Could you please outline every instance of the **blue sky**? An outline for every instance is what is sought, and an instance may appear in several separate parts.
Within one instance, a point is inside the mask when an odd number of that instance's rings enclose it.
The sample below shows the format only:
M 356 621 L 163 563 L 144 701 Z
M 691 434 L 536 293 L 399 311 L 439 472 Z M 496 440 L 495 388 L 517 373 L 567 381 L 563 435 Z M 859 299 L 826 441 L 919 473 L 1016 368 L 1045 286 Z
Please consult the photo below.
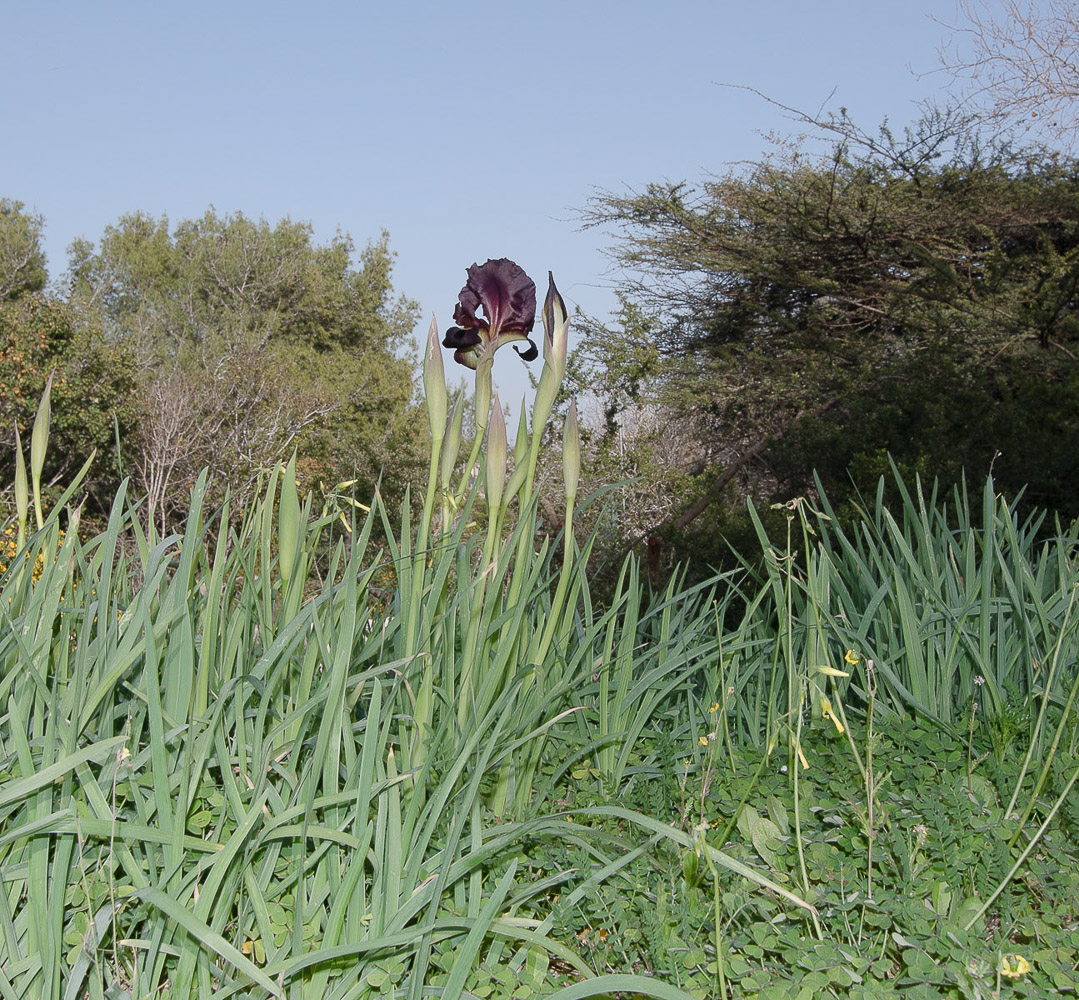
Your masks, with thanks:
M 911 121 L 918 99 L 942 95 L 936 52 L 956 11 L 952 0 L 740 0 L 622 0 L 347 3 L 91 3 L 0 0 L 3 29 L 0 92 L 4 139 L 0 151 L 0 196 L 19 199 L 46 218 L 46 245 L 54 278 L 66 267 L 66 246 L 76 237 L 95 239 L 124 213 L 139 209 L 174 221 L 200 215 L 211 203 L 218 211 L 310 221 L 320 241 L 347 230 L 360 246 L 386 228 L 398 257 L 394 284 L 422 305 L 424 330 L 432 312 L 447 327 L 468 264 L 491 257 L 512 256 L 536 279 L 542 297 L 549 268 L 570 305 L 604 316 L 615 303 L 604 233 L 580 230 L 575 216 L 596 190 L 638 188 L 653 180 L 697 180 L 764 153 L 767 131 L 791 132 L 795 127 L 759 97 L 721 84 L 756 88 L 781 102 L 810 110 L 845 106 L 864 126 Z M 496 362 L 496 379 L 512 402 L 525 385 L 520 363 L 508 350 Z

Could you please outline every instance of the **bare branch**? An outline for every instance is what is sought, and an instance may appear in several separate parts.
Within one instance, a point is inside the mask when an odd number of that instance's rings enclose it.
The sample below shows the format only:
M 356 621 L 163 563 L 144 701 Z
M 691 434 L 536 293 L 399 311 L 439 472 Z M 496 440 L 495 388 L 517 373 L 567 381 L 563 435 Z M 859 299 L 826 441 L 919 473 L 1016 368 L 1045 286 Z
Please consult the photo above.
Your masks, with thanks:
M 1079 133 L 1079 4 L 1073 0 L 1010 0 L 998 6 L 986 0 L 961 0 L 959 7 L 960 22 L 949 26 L 956 36 L 939 52 L 943 66 L 962 86 L 961 98 L 965 106 L 979 111 L 998 128 L 1016 128 L 1035 137 L 1060 144 L 1066 151 L 1074 150 Z

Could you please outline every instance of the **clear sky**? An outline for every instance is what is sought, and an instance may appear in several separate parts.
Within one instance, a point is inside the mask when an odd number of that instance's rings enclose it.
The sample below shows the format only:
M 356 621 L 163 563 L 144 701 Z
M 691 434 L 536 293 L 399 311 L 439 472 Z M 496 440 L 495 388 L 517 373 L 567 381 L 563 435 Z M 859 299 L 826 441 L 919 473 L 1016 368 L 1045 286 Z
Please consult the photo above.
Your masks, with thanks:
M 954 0 L 608 0 L 317 2 L 74 2 L 0 0 L 0 196 L 21 200 L 46 218 L 46 244 L 53 278 L 63 274 L 68 244 L 76 237 L 96 238 L 123 214 L 137 209 L 178 222 L 207 210 L 310 221 L 320 241 L 343 229 L 361 246 L 385 228 L 398 255 L 394 285 L 421 304 L 426 319 L 448 326 L 467 265 L 491 257 L 512 256 L 535 278 L 542 297 L 551 268 L 568 303 L 602 317 L 614 306 L 604 233 L 580 230 L 575 216 L 596 190 L 638 188 L 653 180 L 697 180 L 766 151 L 765 132 L 795 130 L 775 109 L 748 92 L 719 85 L 738 84 L 807 110 L 847 108 L 867 128 L 887 117 L 898 128 L 916 116 L 915 101 L 939 95 L 945 80 L 936 69 L 937 51 L 955 14 Z M 505 350 L 496 364 L 496 379 L 512 403 L 524 385 L 517 356 Z

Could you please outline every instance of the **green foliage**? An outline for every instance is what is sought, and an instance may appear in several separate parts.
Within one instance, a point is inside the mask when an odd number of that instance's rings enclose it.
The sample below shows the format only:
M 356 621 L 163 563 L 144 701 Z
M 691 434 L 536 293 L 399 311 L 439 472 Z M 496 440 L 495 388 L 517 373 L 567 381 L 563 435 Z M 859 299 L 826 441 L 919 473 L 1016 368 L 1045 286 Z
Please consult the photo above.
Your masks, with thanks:
M 340 234 L 326 246 L 313 243 L 310 225 L 283 220 L 275 224 L 209 211 L 200 219 L 182 221 L 170 229 L 168 221 L 135 212 L 107 229 L 97 247 L 81 240 L 72 247 L 69 296 L 81 315 L 101 324 L 109 343 L 132 356 L 138 367 L 140 413 L 133 464 L 157 522 L 164 526 L 205 465 L 213 469 L 212 495 L 221 496 L 226 485 L 243 495 L 255 474 L 295 447 L 309 483 L 360 480 L 357 488 L 368 497 L 391 456 L 395 461 L 385 483 L 388 496 L 399 495 L 419 460 L 420 444 L 412 417 L 412 373 L 409 358 L 397 355 L 415 320 L 415 304 L 392 296 L 392 258 L 386 236 L 364 248 L 355 264 L 353 241 Z
M 58 301 L 36 294 L 25 295 L 16 302 L 0 303 L 0 383 L 5 387 L 0 399 L 0 480 L 14 482 L 14 427 L 17 423 L 27 442 L 45 383 L 55 369 L 52 392 L 51 446 L 42 479 L 46 485 L 68 481 L 96 448 L 99 457 L 86 482 L 96 512 L 106 511 L 120 479 L 115 449 L 116 431 L 125 434 L 131 427 L 136 410 L 134 360 L 106 340 L 98 328 L 76 321 L 71 309 Z
M 540 673 L 506 668 L 503 635 L 540 635 L 553 608 L 543 572 L 512 606 L 460 576 L 469 564 L 463 539 L 439 550 L 424 579 L 418 634 L 408 639 L 409 589 L 399 589 L 390 617 L 374 584 L 383 564 L 367 547 L 372 520 L 335 551 L 313 593 L 314 560 L 337 517 L 302 510 L 287 567 L 273 556 L 279 521 L 276 498 L 281 469 L 231 536 L 215 535 L 200 483 L 183 538 L 161 544 L 120 492 L 107 531 L 85 542 L 50 518 L 28 554 L 50 553 L 39 581 L 8 575 L 0 586 L 0 605 L 14 626 L 0 642 L 0 689 L 4 694 L 0 859 L 10 903 L 0 913 L 9 995 L 59 996 L 68 988 L 186 996 L 193 988 L 302 989 L 305 994 L 406 995 L 420 984 L 468 989 L 475 996 L 591 996 L 604 989 L 674 997 L 716 997 L 719 964 L 735 991 L 763 998 L 801 990 L 859 996 L 987 995 L 1007 955 L 1035 963 L 1016 985 L 1053 997 L 1075 978 L 1076 815 L 1062 809 L 1014 879 L 1008 789 L 1021 778 L 1027 731 L 998 747 L 989 710 L 971 735 L 908 718 L 882 681 L 874 821 L 867 827 L 864 773 L 868 720 L 851 683 L 834 691 L 859 756 L 830 720 L 806 718 L 798 739 L 807 764 L 795 802 L 783 761 L 747 730 L 771 697 L 779 611 L 768 580 L 756 595 L 743 585 L 743 625 L 723 627 L 735 590 L 677 592 L 645 606 L 627 589 L 611 611 L 593 609 L 585 589 L 575 603 L 575 629 L 555 641 Z M 885 614 L 881 600 L 857 591 L 862 559 L 899 591 L 906 573 L 925 583 L 952 562 L 974 580 L 983 552 L 995 568 L 986 605 L 1002 632 L 1039 644 L 1037 627 L 1017 624 L 1017 610 L 1052 623 L 1056 601 L 1031 591 L 1014 605 L 1009 585 L 1069 566 L 1066 547 L 1023 569 L 1023 551 L 975 537 L 966 553 L 939 518 L 922 538 L 913 504 L 889 555 L 826 541 L 835 563 L 828 633 L 837 650 Z M 463 688 L 463 639 L 476 613 L 485 621 L 473 666 L 482 716 L 457 731 L 455 705 L 443 695 Z M 875 638 L 878 659 L 912 692 L 909 640 Z M 438 664 L 423 758 L 414 757 L 415 692 Z M 1076 750 L 1072 736 L 1053 765 L 1045 794 L 1065 793 Z M 521 812 L 494 814 L 508 763 L 524 794 Z M 1016 658 L 1001 657 L 1013 698 L 1032 702 Z M 873 899 L 865 897 L 869 839 L 875 844 Z M 950 645 L 931 629 L 914 639 L 923 650 Z M 416 572 L 405 549 L 393 556 L 398 579 Z M 989 914 L 969 930 L 963 924 L 999 888 Z M 809 584 L 795 563 L 786 563 L 796 598 Z M 800 662 L 809 649 L 796 634 L 792 650 Z M 409 641 L 422 655 L 400 657 Z
M 841 137 L 829 156 L 813 159 L 796 149 L 694 187 L 655 183 L 639 193 L 603 195 L 593 202 L 586 221 L 616 232 L 613 256 L 626 270 L 622 310 L 609 327 L 587 326 L 575 369 L 581 384 L 601 394 L 611 415 L 643 397 L 684 421 L 671 427 L 682 439 L 683 469 L 703 475 L 680 491 L 674 511 L 649 529 L 663 525 L 680 554 L 695 555 L 699 549 L 681 533 L 680 515 L 728 470 L 740 470 L 738 493 L 781 500 L 811 488 L 814 469 L 839 507 L 855 488 L 872 489 L 890 454 L 902 470 L 950 483 L 992 471 L 999 488 L 1073 515 L 1079 512 L 1074 454 L 1079 406 L 1079 325 L 1074 297 L 1079 284 L 1079 226 L 1073 209 L 1079 186 L 1077 162 L 1051 155 L 976 144 L 963 136 L 968 123 L 937 114 L 902 137 L 865 135 L 844 117 L 827 126 Z M 605 378 L 606 367 L 617 373 L 617 386 Z
M 1021 954 L 1034 965 L 1011 989 L 1063 996 L 1075 981 L 1079 939 L 1075 938 L 1078 828 L 1069 824 L 1055 832 L 1022 883 L 1011 885 L 994 911 L 993 924 L 964 930 L 964 920 L 1004 877 L 1013 860 L 1000 790 L 1016 777 L 1022 756 L 1015 749 L 991 776 L 977 774 L 974 794 L 960 776 L 967 760 L 963 743 L 936 730 L 892 720 L 879 735 L 881 760 L 886 761 L 890 777 L 881 790 L 876 835 L 880 868 L 871 896 L 866 896 L 867 854 L 860 773 L 845 741 L 826 723 L 807 732 L 800 831 L 813 901 L 826 934 L 821 938 L 776 898 L 752 893 L 727 873 L 719 875 L 725 974 L 735 996 L 774 998 L 791 995 L 940 997 L 987 996 L 1000 980 L 1000 955 Z M 562 931 L 602 970 L 640 969 L 700 997 L 717 996 L 713 877 L 700 861 L 694 881 L 685 879 L 686 859 L 661 843 L 634 855 L 606 883 L 588 884 L 588 855 L 556 844 L 540 846 L 531 856 L 539 868 L 580 872 L 564 885 L 556 910 Z M 624 805 L 655 814 L 657 785 L 667 790 L 667 814 L 676 816 L 686 800 L 703 799 L 712 830 L 737 817 L 722 848 L 734 858 L 763 867 L 781 885 L 791 885 L 798 868 L 789 777 L 771 765 L 760 779 L 757 753 L 739 748 L 732 759 L 696 762 L 693 733 L 688 733 L 657 781 L 636 785 L 623 796 Z M 576 787 L 568 793 L 567 807 L 585 824 L 592 791 Z M 696 823 L 695 808 L 682 822 Z
M 42 216 L 26 213 L 22 202 L 0 197 L 0 303 L 14 300 L 25 294 L 41 291 L 47 282 L 46 260 L 41 244 L 43 221 Z
M 162 538 L 120 486 L 104 530 L 83 539 L 65 491 L 0 579 L 0 830 L 0 994 L 6 997 L 251 995 L 459 997 L 574 999 L 631 995 L 676 1000 L 722 997 L 906 996 L 1066 995 L 1075 988 L 1079 839 L 1072 791 L 1079 779 L 1074 665 L 1077 639 L 1075 532 L 1041 544 L 986 484 L 978 526 L 962 493 L 952 511 L 897 482 L 905 507 L 893 515 L 880 499 L 850 532 L 801 500 L 781 506 L 786 539 L 776 542 L 757 518 L 762 571 L 644 596 L 636 561 L 626 560 L 609 608 L 595 602 L 570 530 L 558 567 L 548 546 L 534 547 L 535 495 L 527 440 L 508 479 L 501 415 L 495 398 L 479 485 L 452 488 L 453 461 L 433 450 L 421 522 L 405 502 L 395 525 L 381 499 L 338 534 L 339 511 L 299 494 L 295 461 L 275 464 L 241 517 L 206 507 L 207 474 L 196 481 L 183 531 Z M 457 454 L 459 426 L 434 395 L 431 413 L 450 425 L 435 441 Z M 31 472 L 44 460 L 47 393 L 32 435 Z M 434 521 L 440 476 L 450 518 Z M 388 540 L 386 558 L 370 544 L 377 522 Z M 483 529 L 472 531 L 481 493 L 487 508 Z M 572 421 L 565 468 L 573 474 Z

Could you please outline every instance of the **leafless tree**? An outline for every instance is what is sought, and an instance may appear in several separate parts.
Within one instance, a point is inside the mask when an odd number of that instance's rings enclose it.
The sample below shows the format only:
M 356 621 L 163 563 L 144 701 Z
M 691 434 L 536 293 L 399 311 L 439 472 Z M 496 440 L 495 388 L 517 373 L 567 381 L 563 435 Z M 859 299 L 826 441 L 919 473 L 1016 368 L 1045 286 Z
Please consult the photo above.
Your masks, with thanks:
M 960 99 L 983 113 L 996 127 L 1014 128 L 1042 140 L 1061 145 L 1067 151 L 1073 150 L 1079 137 L 1079 2 L 1068 0 L 958 0 L 958 23 L 948 25 L 955 35 L 940 51 L 943 67 L 962 85 Z

